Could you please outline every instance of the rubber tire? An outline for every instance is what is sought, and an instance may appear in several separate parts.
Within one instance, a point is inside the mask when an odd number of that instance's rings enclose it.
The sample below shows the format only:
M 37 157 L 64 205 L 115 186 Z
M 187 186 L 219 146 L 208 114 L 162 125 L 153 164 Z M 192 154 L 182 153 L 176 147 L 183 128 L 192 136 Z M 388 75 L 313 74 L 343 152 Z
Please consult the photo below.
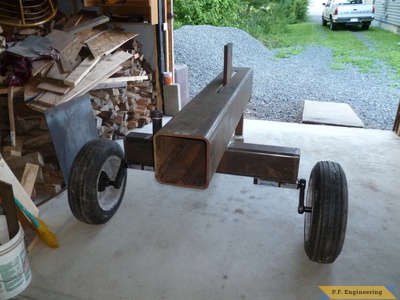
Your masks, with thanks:
M 323 16 L 322 17 L 322 26 L 327 26 L 328 22 L 325 20 Z
M 330 19 L 330 30 L 334 31 L 337 30 L 337 24 L 335 24 L 332 20 L 332 16 Z
M 368 24 L 362 24 L 361 29 L 364 30 L 368 30 L 370 25 Z
M 124 158 L 124 154 L 121 147 L 115 142 L 107 139 L 95 139 L 84 145 L 78 153 L 72 165 L 68 185 L 68 199 L 70 208 L 74 216 L 79 220 L 88 224 L 102 224 L 107 222 L 117 211 L 122 201 L 125 192 L 127 173 L 127 168 L 124 168 L 123 173 L 124 178 L 119 190 L 112 186 L 106 187 L 103 192 L 98 191 L 99 178 L 101 173 L 105 172 L 111 180 L 115 179 L 118 170 L 121 162 Z M 108 171 L 102 168 L 108 167 Z M 112 168 L 109 167 L 112 163 Z
M 311 213 L 306 213 L 304 224 L 304 231 L 305 251 L 310 260 L 319 263 L 333 263 L 341 252 L 344 243 L 347 225 L 348 203 L 348 192 L 346 176 L 340 164 L 328 161 L 323 161 L 317 163 L 312 170 L 310 177 L 305 205 L 312 208 Z

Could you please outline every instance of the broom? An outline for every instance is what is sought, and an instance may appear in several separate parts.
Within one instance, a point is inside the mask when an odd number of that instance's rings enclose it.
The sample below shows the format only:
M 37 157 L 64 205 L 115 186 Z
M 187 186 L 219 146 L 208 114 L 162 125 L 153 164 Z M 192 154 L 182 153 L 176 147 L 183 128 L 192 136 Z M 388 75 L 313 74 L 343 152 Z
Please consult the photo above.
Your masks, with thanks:
M 26 216 L 31 222 L 34 226 L 38 234 L 46 244 L 52 248 L 58 248 L 59 246 L 57 239 L 47 226 L 44 221 L 36 217 L 32 214 L 14 197 L 14 200 L 16 204 L 19 208 Z

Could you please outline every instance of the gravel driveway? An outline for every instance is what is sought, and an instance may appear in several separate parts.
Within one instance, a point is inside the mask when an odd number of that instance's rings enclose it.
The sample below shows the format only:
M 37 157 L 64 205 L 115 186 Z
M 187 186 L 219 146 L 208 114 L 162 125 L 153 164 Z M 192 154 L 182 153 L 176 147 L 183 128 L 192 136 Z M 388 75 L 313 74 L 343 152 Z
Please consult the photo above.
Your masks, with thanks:
M 312 46 L 306 47 L 301 54 L 282 59 L 275 58 L 274 51 L 269 50 L 247 33 L 237 28 L 202 25 L 203 26 L 184 26 L 174 31 L 174 51 L 176 64 L 187 64 L 189 72 L 189 81 L 190 97 L 193 97 L 223 70 L 223 46 L 228 43 L 233 43 L 233 65 L 239 67 L 251 67 L 254 71 L 254 78 L 253 95 L 246 109 L 245 117 L 249 119 L 256 119 L 289 122 L 301 122 L 304 101 L 308 100 L 347 103 L 363 121 L 366 128 L 375 129 L 391 130 L 400 97 L 400 88 L 393 88 L 400 83 L 390 78 L 395 71 L 382 62 L 377 62 L 380 66 L 378 74 L 362 73 L 350 65 L 343 70 L 335 70 L 329 69 L 329 65 L 333 60 L 332 49 L 326 47 Z M 359 31 L 354 33 L 356 38 L 364 39 L 363 33 Z

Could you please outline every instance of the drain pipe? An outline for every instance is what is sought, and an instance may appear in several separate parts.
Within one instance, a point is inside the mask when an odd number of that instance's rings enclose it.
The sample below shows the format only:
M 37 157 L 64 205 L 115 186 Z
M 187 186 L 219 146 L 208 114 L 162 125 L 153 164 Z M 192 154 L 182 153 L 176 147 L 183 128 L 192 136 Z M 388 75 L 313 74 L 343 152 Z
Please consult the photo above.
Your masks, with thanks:
M 385 20 L 388 18 L 387 10 L 388 4 L 388 0 L 385 0 L 384 5 L 384 16 L 383 16 Z
M 163 94 L 162 83 L 163 85 L 163 74 L 165 71 L 165 67 L 164 38 L 163 26 L 164 22 L 163 16 L 164 6 L 164 0 L 158 0 L 158 23 L 156 26 L 157 47 L 158 55 L 158 63 L 159 77 L 158 79 L 160 83 L 160 92 L 163 99 L 164 99 Z M 164 109 L 164 100 L 163 102 L 163 111 Z

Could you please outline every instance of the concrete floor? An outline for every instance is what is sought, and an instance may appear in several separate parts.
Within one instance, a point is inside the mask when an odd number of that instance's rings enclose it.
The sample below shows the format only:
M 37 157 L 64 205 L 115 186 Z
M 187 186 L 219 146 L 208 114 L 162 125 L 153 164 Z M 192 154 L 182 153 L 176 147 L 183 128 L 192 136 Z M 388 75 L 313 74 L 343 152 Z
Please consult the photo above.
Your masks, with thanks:
M 303 216 L 297 214 L 298 191 L 253 185 L 251 178 L 216 174 L 209 188 L 203 191 L 159 185 L 155 180 L 153 171 L 128 170 L 128 184 L 124 200 L 118 212 L 108 223 L 98 226 L 83 224 L 75 219 L 69 209 L 66 192 L 41 207 L 41 216 L 56 233 L 60 243 L 60 249 L 53 250 L 41 244 L 36 246 L 29 256 L 33 277 L 31 285 L 15 299 L 43 300 L 92 299 L 100 300 L 121 299 L 221 300 L 250 299 L 319 299 L 323 294 L 319 287 L 330 285 L 399 286 L 400 278 L 400 212 L 399 191 L 400 165 L 400 139 L 393 132 L 328 126 L 245 120 L 245 141 L 249 142 L 300 148 L 302 152 L 299 177 L 308 179 L 312 167 L 319 160 L 339 161 L 346 173 L 349 187 L 349 216 L 346 240 L 341 254 L 334 264 L 322 265 L 309 261 L 303 249 Z M 392 293 L 400 299 L 400 286 Z

